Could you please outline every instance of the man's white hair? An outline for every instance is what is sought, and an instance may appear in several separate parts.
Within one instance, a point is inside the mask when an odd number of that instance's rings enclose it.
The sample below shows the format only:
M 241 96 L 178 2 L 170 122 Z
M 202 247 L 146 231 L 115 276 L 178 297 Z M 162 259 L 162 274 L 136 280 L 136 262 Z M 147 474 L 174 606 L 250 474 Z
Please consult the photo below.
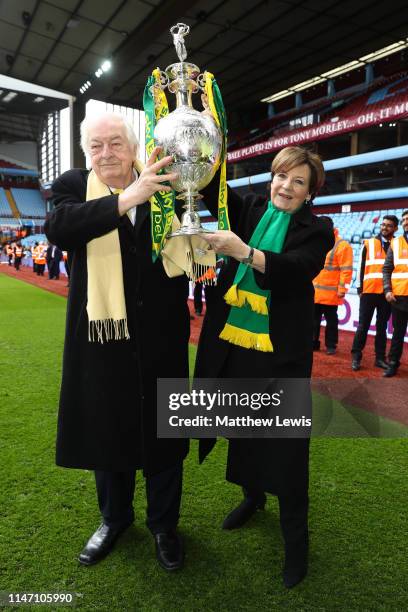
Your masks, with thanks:
M 90 155 L 89 140 L 89 128 L 91 124 L 100 119 L 113 119 L 111 118 L 119 119 L 122 123 L 125 129 L 127 139 L 130 145 L 135 148 L 135 154 L 137 155 L 139 146 L 139 142 L 132 125 L 128 119 L 123 115 L 119 113 L 105 112 L 107 113 L 100 113 L 96 115 L 89 115 L 84 118 L 80 125 L 80 141 L 81 147 L 85 155 Z

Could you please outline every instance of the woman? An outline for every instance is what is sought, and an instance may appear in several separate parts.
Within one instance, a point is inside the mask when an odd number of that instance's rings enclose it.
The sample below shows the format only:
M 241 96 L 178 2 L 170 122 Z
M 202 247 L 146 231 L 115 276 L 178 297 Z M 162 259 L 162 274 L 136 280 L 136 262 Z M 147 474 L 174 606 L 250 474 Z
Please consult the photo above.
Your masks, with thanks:
M 311 374 L 314 301 L 313 279 L 323 267 L 325 256 L 334 244 L 333 230 L 311 212 L 311 200 L 324 181 L 323 164 L 317 155 L 299 147 L 287 147 L 278 153 L 273 162 L 270 201 L 260 195 L 249 194 L 243 198 L 230 189 L 228 193 L 230 226 L 232 231 L 219 231 L 203 236 L 215 251 L 228 256 L 228 261 L 223 267 L 207 310 L 199 343 L 195 374 L 196 378 L 309 378 Z M 279 500 L 281 529 L 285 544 L 284 584 L 289 588 L 301 581 L 307 573 L 308 545 L 308 473 L 309 439 L 231 439 L 229 443 L 226 479 L 243 487 L 244 500 L 224 521 L 223 527 L 228 530 L 242 526 L 257 509 L 264 508 L 266 501 L 265 492 L 277 495 Z M 267 306 L 258 330 L 254 324 L 254 315 L 247 303 L 239 298 L 240 290 L 255 295 L 254 301 L 263 300 Z M 205 201 L 212 214 L 216 215 L 217 195 L 214 180 L 205 191 Z M 207 455 L 216 441 L 200 440 L 201 461 Z

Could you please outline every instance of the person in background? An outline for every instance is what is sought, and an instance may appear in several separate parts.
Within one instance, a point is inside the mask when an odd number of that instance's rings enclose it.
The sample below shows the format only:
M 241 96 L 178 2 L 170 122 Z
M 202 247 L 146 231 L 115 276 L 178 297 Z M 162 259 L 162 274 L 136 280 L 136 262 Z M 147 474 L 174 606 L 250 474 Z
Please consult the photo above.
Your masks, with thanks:
M 8 265 L 11 266 L 12 266 L 14 254 L 14 245 L 10 243 L 9 242 L 6 246 L 6 253 L 8 260 Z
M 320 349 L 320 328 L 322 316 L 326 318 L 325 338 L 326 354 L 335 355 L 338 341 L 338 306 L 344 302 L 344 297 L 350 286 L 353 270 L 353 253 L 351 245 L 345 240 L 341 238 L 337 229 L 334 228 L 335 244 L 332 250 L 327 254 L 324 267 L 313 282 L 315 290 L 315 311 L 314 324 L 313 347 L 316 351 Z M 329 217 L 324 218 L 333 228 L 333 220 Z
M 19 272 L 22 260 L 24 256 L 23 248 L 21 244 L 22 243 L 17 243 L 14 248 L 14 266 L 17 272 L 18 270 Z
M 408 318 L 408 209 L 402 213 L 402 223 L 403 234 L 397 238 L 393 238 L 390 245 L 383 268 L 383 282 L 386 301 L 391 304 L 393 325 L 393 332 L 390 349 L 388 355 L 388 367 L 384 373 L 384 377 L 392 377 L 396 375 L 399 367 L 404 345 L 404 338 L 407 330 Z
M 67 251 L 62 251 L 65 270 L 67 277 L 68 283 L 67 281 L 66 287 L 69 287 L 70 271 L 70 266 L 68 258 L 68 254 Z
M 40 241 L 36 249 L 35 254 L 36 274 L 39 276 L 44 276 L 44 273 L 46 261 L 46 253 L 47 247 L 44 242 Z
M 37 267 L 36 260 L 38 252 L 39 243 L 36 241 L 32 247 L 31 250 L 32 259 L 33 271 L 34 274 L 37 274 Z
M 360 370 L 362 357 L 367 338 L 368 332 L 374 312 L 376 312 L 375 359 L 374 365 L 380 368 L 387 369 L 386 354 L 387 326 L 391 311 L 391 305 L 385 298 L 383 287 L 383 267 L 390 242 L 398 228 L 398 218 L 393 215 L 385 215 L 380 226 L 380 235 L 364 240 L 360 255 L 358 271 L 357 291 L 360 297 L 359 314 L 359 321 L 351 349 L 352 359 L 352 371 Z
M 199 316 L 201 316 L 203 307 L 202 298 L 203 284 L 202 283 L 197 281 L 194 285 L 193 300 L 194 298 L 194 306 L 195 314 Z
M 313 279 L 323 266 L 326 254 L 334 244 L 333 230 L 325 221 L 312 214 L 310 202 L 324 181 L 324 170 L 319 156 L 299 147 L 286 147 L 278 153 L 271 164 L 273 177 L 269 198 L 252 192 L 243 198 L 228 187 L 229 216 L 231 231 L 220 231 L 202 236 L 215 251 L 228 257 L 220 269 L 217 286 L 210 288 L 212 297 L 208 301 L 197 353 L 195 378 L 242 379 L 310 378 L 313 358 L 312 346 L 313 326 Z M 265 491 L 278 496 L 281 528 L 285 546 L 284 585 L 291 589 L 306 576 L 308 565 L 308 484 L 309 438 L 271 438 L 255 439 L 233 438 L 229 440 L 226 479 L 241 486 L 244 499 L 224 520 L 223 529 L 236 529 L 245 524 L 258 509 L 264 508 L 266 501 Z M 215 180 L 202 191 L 212 216 L 217 217 L 218 193 Z M 200 461 L 210 452 L 216 441 L 203 438 L 200 442 Z M 267 546 L 272 544 L 264 537 Z
M 47 249 L 46 253 L 46 257 L 48 270 L 49 279 L 52 280 L 52 279 L 59 280 L 60 268 L 60 263 L 62 259 L 63 255 L 61 250 L 55 245 L 50 244 Z

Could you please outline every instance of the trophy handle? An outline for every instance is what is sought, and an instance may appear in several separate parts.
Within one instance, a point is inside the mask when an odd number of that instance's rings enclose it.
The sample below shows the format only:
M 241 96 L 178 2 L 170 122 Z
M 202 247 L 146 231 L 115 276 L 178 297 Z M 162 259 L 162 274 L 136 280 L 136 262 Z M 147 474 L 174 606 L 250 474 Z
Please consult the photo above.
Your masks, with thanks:
M 159 83 L 157 80 L 151 88 L 152 89 L 156 87 L 162 90 L 165 90 L 169 85 L 169 78 L 165 71 L 163 71 L 158 68 L 157 69 L 159 72 Z M 150 92 L 153 93 L 153 91 Z
M 205 73 L 200 73 L 197 78 L 196 81 L 198 86 L 201 91 L 205 91 L 206 78 Z

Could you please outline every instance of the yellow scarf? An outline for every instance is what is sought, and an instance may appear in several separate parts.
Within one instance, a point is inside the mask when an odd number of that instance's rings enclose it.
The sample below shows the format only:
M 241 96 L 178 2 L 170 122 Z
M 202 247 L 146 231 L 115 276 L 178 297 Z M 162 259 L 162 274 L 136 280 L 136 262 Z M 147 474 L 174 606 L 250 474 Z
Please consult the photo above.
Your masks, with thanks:
M 104 341 L 129 339 L 126 308 L 124 292 L 122 263 L 118 230 L 116 229 L 87 243 L 87 261 L 88 279 L 87 292 L 88 336 L 89 341 L 97 341 L 103 343 Z M 110 195 L 110 189 L 97 176 L 93 170 L 88 174 L 86 200 L 91 200 Z
M 87 294 L 88 338 L 91 342 L 129 339 L 123 277 L 123 271 L 118 229 L 92 240 L 87 245 L 87 265 L 88 277 Z M 209 251 L 207 243 L 197 235 L 179 237 L 168 240 L 162 252 L 162 260 L 164 269 L 169 277 L 176 277 L 185 273 L 191 280 L 195 280 L 210 268 L 215 268 L 216 260 L 214 251 Z M 102 182 L 92 169 L 88 176 L 86 197 L 87 201 L 110 195 L 109 187 Z M 173 224 L 173 232 L 181 226 L 178 218 L 174 215 Z M 138 160 L 133 164 L 140 173 L 143 168 L 143 164 Z

